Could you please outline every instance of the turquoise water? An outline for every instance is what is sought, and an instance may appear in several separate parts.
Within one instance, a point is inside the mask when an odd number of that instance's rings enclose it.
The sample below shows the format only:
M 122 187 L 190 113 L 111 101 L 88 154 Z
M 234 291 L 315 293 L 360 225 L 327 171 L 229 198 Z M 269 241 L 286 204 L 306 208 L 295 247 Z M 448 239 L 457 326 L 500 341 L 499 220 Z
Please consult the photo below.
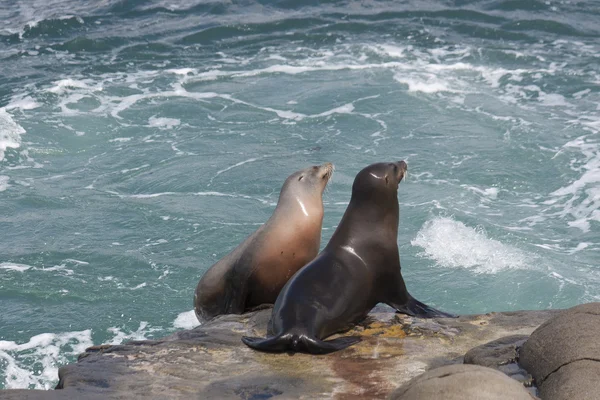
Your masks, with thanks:
M 507 310 L 560 308 L 600 299 L 600 56 L 600 3 L 555 1 L 327 2 L 257 1 L 230 2 L 104 1 L 86 5 L 74 0 L 0 2 L 0 106 L 0 388 L 53 388 L 58 369 L 90 345 L 164 336 L 176 330 L 197 325 L 192 310 L 193 291 L 202 273 L 271 216 L 283 180 L 295 170 L 330 161 L 337 167 L 324 197 L 325 211 L 322 246 L 326 244 L 349 202 L 352 180 L 359 170 L 372 162 L 405 159 L 410 171 L 399 192 L 401 217 L 398 241 L 405 280 L 412 295 L 434 307 L 459 314 Z

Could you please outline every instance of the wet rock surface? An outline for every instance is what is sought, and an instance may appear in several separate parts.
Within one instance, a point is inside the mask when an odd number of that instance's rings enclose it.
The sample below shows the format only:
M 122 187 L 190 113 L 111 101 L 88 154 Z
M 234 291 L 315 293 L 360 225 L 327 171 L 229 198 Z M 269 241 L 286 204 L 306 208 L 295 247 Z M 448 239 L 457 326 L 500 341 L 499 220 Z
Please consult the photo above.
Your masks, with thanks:
M 474 347 L 511 335 L 529 335 L 533 330 L 558 313 L 557 311 L 535 311 L 505 312 L 466 316 L 450 319 L 421 319 L 393 313 L 387 306 L 375 308 L 366 320 L 342 335 L 363 337 L 363 341 L 342 351 L 322 356 L 259 353 L 245 346 L 240 340 L 241 336 L 264 336 L 271 310 L 263 310 L 243 315 L 222 316 L 197 328 L 178 332 L 160 340 L 136 341 L 114 346 L 106 345 L 92 347 L 82 354 L 77 362 L 61 368 L 59 390 L 47 392 L 31 391 L 32 399 L 76 398 L 81 399 L 101 397 L 107 399 L 128 398 L 163 399 L 183 398 L 256 399 L 280 398 L 317 399 L 383 399 L 406 382 L 430 369 L 451 364 L 462 364 L 464 354 Z M 11 396 L 10 391 L 0 392 L 0 398 L 20 398 Z
M 531 400 L 535 399 L 521 384 L 495 369 L 476 365 L 462 364 L 454 364 L 431 370 L 415 378 L 402 386 L 391 394 L 390 400 L 436 400 L 440 399 L 449 400 Z
M 523 367 L 529 371 L 534 378 L 543 399 L 561 400 L 566 399 L 600 399 L 600 303 L 588 303 L 565 310 L 536 329 L 521 349 L 519 361 Z

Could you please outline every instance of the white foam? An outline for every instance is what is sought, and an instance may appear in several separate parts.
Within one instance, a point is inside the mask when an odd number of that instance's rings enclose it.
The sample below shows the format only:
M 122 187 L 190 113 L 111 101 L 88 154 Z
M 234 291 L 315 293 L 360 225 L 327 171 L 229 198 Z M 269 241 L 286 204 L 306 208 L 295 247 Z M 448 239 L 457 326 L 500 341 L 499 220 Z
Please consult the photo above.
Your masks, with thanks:
M 499 193 L 499 189 L 494 187 L 487 188 L 485 189 L 481 189 L 474 186 L 462 185 L 460 187 L 464 187 L 471 191 L 480 195 L 487 199 L 493 200 L 497 199 L 498 193 Z
M 79 80 L 70 78 L 54 81 L 54 86 L 46 90 L 49 92 L 57 94 L 64 94 L 75 89 L 83 89 L 87 91 L 99 91 L 103 90 L 102 85 L 94 85 L 92 81 L 87 79 L 83 80 Z
M 128 289 L 133 290 L 137 290 L 147 286 L 147 283 L 145 282 L 142 283 L 134 287 Z
M 73 275 L 74 271 L 65 267 L 67 266 L 63 264 L 59 264 L 61 265 L 56 265 L 52 267 L 33 268 L 37 270 L 45 272 L 56 272 L 54 271 L 64 272 L 66 276 L 67 275 Z
M 122 175 L 123 174 L 131 172 L 138 171 L 142 169 L 150 167 L 150 166 L 151 165 L 147 164 L 142 165 L 142 166 L 129 169 L 125 169 L 121 170 Z
M 73 259 L 66 259 L 63 261 L 81 265 L 89 265 L 89 262 Z
M 159 328 L 154 328 L 149 326 L 148 322 L 145 321 L 141 321 L 136 331 L 131 331 L 127 333 L 120 328 L 116 327 L 111 327 L 106 330 L 115 335 L 112 339 L 108 341 L 108 344 L 116 345 L 121 343 L 126 340 L 144 340 L 148 338 L 147 335 L 153 332 L 162 330 Z
M 262 157 L 258 158 L 251 158 L 237 163 L 221 170 L 217 171 L 215 175 L 211 178 L 211 182 L 219 175 L 232 169 L 243 165 L 249 163 L 257 161 L 257 160 L 265 158 L 266 157 Z
M 400 83 L 407 84 L 409 92 L 438 93 L 436 92 L 456 92 L 456 90 L 450 88 L 449 83 L 432 74 L 424 74 L 426 73 L 413 74 L 413 76 L 407 76 L 405 72 L 394 74 L 394 79 Z
M 113 108 L 110 112 L 112 116 L 118 119 L 123 119 L 119 114 L 134 105 L 138 102 L 145 99 L 176 97 L 185 97 L 198 100 L 209 99 L 219 97 L 228 98 L 229 96 L 219 94 L 212 92 L 203 92 L 199 93 L 195 92 L 189 92 L 179 86 L 174 89 L 176 90 L 156 93 L 135 94 L 128 96 L 111 99 L 119 104 Z
M 586 89 L 575 93 L 571 96 L 577 99 L 581 99 L 584 96 L 590 93 L 591 93 L 591 89 L 587 88 L 589 89 Z
M 25 110 L 29 110 L 37 108 L 41 106 L 38 102 L 33 99 L 32 97 L 25 94 L 20 94 L 13 96 L 10 103 L 5 107 L 8 110 L 16 109 Z
M 2 192 L 6 190 L 10 185 L 9 186 L 8 182 L 10 178 L 9 177 L 4 175 L 0 175 L 0 192 Z
M 550 275 L 551 276 L 561 281 L 567 282 L 574 285 L 579 285 L 579 283 L 571 279 L 567 278 L 556 272 L 551 272 Z
M 157 118 L 153 116 L 149 118 L 148 122 L 150 127 L 157 127 L 160 129 L 171 129 L 176 126 L 180 125 L 181 121 L 179 119 L 169 118 L 162 118 L 164 117 Z
M 21 135 L 26 133 L 25 129 L 15 122 L 3 106 L 0 110 L 0 161 L 3 161 L 5 152 L 8 148 L 19 148 L 21 143 Z
M 102 102 L 111 99 L 106 99 L 98 98 L 98 93 L 103 91 L 102 83 L 99 83 L 91 79 L 84 79 L 66 78 L 54 82 L 52 87 L 46 89 L 46 91 L 55 94 L 60 97 L 58 106 L 61 110 L 61 114 L 68 116 L 78 115 L 81 112 L 76 109 L 68 106 L 71 104 L 75 104 L 83 99 L 92 97 Z M 90 110 L 89 112 L 99 111 L 103 109 L 103 106 L 99 106 L 97 110 Z
M 395 45 L 387 44 L 382 44 L 374 47 L 373 49 L 378 53 L 389 56 L 395 58 L 402 58 L 406 56 L 406 51 L 412 49 L 412 47 L 400 47 Z
M 58 374 L 58 367 L 67 363 L 69 357 L 73 357 L 85 351 L 86 347 L 93 346 L 90 329 L 82 331 L 59 333 L 45 333 L 34 336 L 26 343 L 21 344 L 11 341 L 0 341 L 0 358 L 7 366 L 0 372 L 0 376 L 4 379 L 5 388 L 9 389 L 26 388 L 51 390 L 55 384 Z M 28 367 L 35 363 L 35 368 Z
M 185 75 L 193 74 L 197 72 L 197 70 L 192 68 L 181 68 L 179 69 L 167 69 L 166 72 L 178 75 L 182 75 L 187 76 Z
M 578 150 L 584 155 L 583 166 L 575 169 L 583 172 L 580 177 L 568 185 L 556 190 L 549 195 L 554 198 L 544 203 L 560 209 L 554 215 L 573 218 L 573 220 L 567 222 L 569 226 L 577 228 L 585 232 L 590 231 L 590 222 L 595 221 L 600 222 L 600 142 L 592 137 L 582 136 L 566 143 L 563 147 L 563 150 L 574 149 Z
M 555 107 L 555 106 L 562 107 L 573 107 L 573 105 L 567 102 L 564 96 L 557 94 L 548 94 L 544 92 L 540 91 L 538 99 L 541 105 Z
M 224 197 L 241 198 L 259 201 L 260 202 L 264 204 L 271 204 L 267 201 L 262 199 L 240 194 L 231 194 L 219 192 L 212 191 L 209 191 L 205 192 L 200 192 L 194 193 L 194 195 L 199 196 L 209 196 Z
M 528 256 L 520 250 L 487 237 L 486 233 L 482 230 L 469 227 L 462 223 L 447 217 L 437 217 L 426 222 L 417 234 L 416 238 L 411 241 L 411 245 L 422 247 L 424 251 L 420 255 L 434 260 L 438 265 L 448 268 L 464 268 L 469 269 L 476 273 L 494 274 L 500 271 L 508 269 L 527 269 Z
M 1 263 L 0 264 L 0 269 L 10 270 L 14 271 L 23 272 L 32 268 L 31 266 L 23 264 L 11 263 L 7 262 L 3 262 Z
M 355 108 L 352 102 L 344 105 L 324 112 L 316 115 L 313 117 L 318 117 L 329 116 L 335 114 L 351 114 L 354 110 Z
M 573 254 L 573 253 L 581 251 L 585 249 L 591 245 L 591 243 L 585 242 L 580 242 L 576 247 L 576 248 L 571 250 L 570 253 Z
M 308 60 L 309 65 L 272 65 L 268 67 L 260 69 L 240 71 L 226 71 L 215 69 L 199 73 L 190 81 L 200 81 L 213 80 L 224 77 L 231 77 L 235 78 L 242 77 L 249 77 L 267 74 L 284 74 L 295 75 L 308 72 L 327 71 L 354 70 L 377 69 L 386 69 L 401 66 L 402 64 L 398 62 L 391 62 L 364 64 L 352 64 L 331 62 L 327 63 L 320 60 Z
M 194 309 L 189 311 L 180 313 L 177 317 L 173 323 L 174 328 L 188 329 L 192 329 L 200 324 L 197 318 Z
M 124 195 L 116 194 L 120 197 L 135 198 L 145 199 L 146 198 L 153 198 L 168 195 L 176 195 L 180 193 L 172 192 L 160 192 L 162 193 L 144 194 Z

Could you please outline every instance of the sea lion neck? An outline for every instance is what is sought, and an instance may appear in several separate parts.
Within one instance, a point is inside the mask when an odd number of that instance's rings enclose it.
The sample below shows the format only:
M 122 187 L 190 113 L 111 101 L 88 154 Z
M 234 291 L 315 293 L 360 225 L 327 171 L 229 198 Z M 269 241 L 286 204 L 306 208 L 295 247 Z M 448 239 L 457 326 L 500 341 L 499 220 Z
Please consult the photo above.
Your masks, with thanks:
M 276 218 L 281 215 L 288 219 L 292 214 L 297 219 L 315 220 L 315 218 L 322 220 L 324 212 L 322 201 L 320 194 L 314 193 L 304 193 L 292 189 L 285 193 L 281 193 L 278 203 L 272 217 Z
M 388 241 L 395 246 L 397 241 L 399 218 L 399 207 L 397 201 L 389 202 L 379 205 L 363 201 L 359 201 L 352 199 L 336 230 L 327 246 L 337 247 L 344 244 L 356 242 L 359 236 L 361 241 L 368 241 L 373 240 L 387 243 Z M 368 231 L 368 235 L 363 234 Z

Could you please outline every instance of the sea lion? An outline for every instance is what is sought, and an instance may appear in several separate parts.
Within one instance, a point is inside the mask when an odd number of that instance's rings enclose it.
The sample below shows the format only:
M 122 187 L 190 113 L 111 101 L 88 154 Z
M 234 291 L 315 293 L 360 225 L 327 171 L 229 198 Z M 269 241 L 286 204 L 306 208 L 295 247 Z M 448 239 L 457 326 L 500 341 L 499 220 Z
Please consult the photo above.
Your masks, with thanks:
M 232 251 L 215 264 L 202 276 L 195 291 L 194 306 L 196 315 L 201 322 L 222 314 L 238 314 L 264 304 L 273 304 L 282 288 L 291 276 L 316 256 L 319 251 L 323 216 L 322 194 L 333 172 L 333 164 L 327 163 L 320 166 L 313 166 L 296 172 L 288 177 L 282 187 L 277 205 L 270 219 Z
M 287 283 L 277 298 L 271 317 L 269 330 L 274 336 L 264 339 L 243 336 L 242 341 L 251 348 L 272 352 L 302 352 L 314 354 L 324 354 L 343 349 L 360 341 L 360 337 L 342 337 L 324 342 L 326 337 L 346 329 L 362 320 L 377 303 L 386 303 L 399 312 L 422 317 L 451 317 L 451 315 L 434 309 L 416 300 L 408 292 L 401 274 L 397 241 L 399 218 L 399 206 L 397 196 L 398 185 L 406 173 L 407 165 L 404 161 L 372 164 L 359 172 L 354 180 L 350 202 L 340 223 L 327 245 L 316 258 L 297 272 Z

